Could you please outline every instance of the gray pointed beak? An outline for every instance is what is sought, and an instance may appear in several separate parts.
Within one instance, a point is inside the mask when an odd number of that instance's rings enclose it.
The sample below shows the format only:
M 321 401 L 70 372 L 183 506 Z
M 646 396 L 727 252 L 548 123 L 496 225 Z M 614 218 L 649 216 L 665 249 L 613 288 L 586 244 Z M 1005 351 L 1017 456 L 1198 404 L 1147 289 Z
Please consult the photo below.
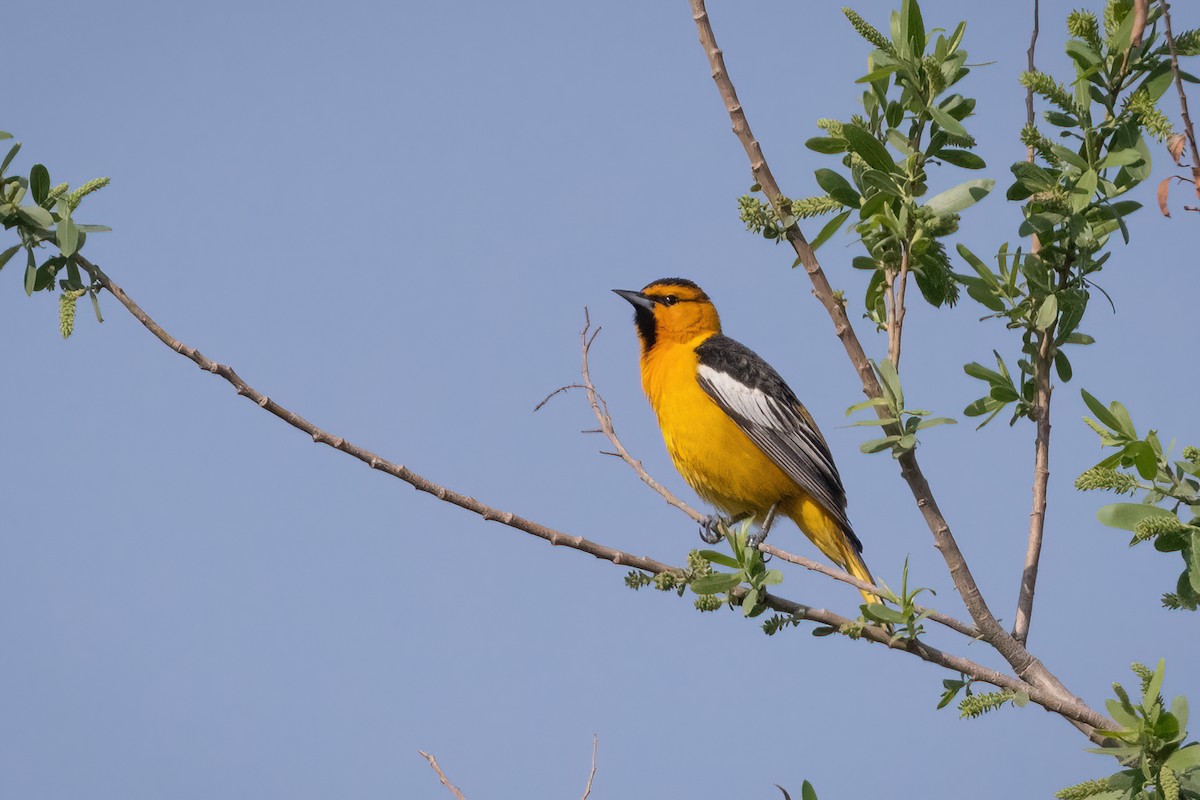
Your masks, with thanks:
M 642 292 L 614 289 L 612 291 L 636 307 L 653 311 L 654 306 L 654 301 Z

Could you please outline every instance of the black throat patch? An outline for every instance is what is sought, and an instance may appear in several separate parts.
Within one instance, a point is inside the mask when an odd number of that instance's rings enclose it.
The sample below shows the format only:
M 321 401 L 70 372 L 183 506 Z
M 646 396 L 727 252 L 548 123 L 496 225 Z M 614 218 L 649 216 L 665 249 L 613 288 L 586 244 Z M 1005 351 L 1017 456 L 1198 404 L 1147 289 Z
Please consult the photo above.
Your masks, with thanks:
M 649 352 L 656 342 L 656 326 L 653 309 L 640 306 L 634 306 L 635 312 L 634 320 L 637 326 L 642 345 L 642 354 Z

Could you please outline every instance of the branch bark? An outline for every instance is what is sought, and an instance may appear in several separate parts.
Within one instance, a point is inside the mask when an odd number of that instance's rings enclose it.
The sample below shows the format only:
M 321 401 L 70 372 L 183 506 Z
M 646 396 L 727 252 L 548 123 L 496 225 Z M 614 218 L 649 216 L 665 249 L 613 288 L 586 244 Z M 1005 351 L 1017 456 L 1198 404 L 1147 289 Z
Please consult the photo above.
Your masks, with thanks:
M 1165 26 L 1166 37 L 1171 55 L 1171 67 L 1181 106 L 1181 114 L 1192 157 L 1192 163 L 1191 167 L 1194 189 L 1198 198 L 1200 198 L 1200 153 L 1191 119 L 1178 63 L 1178 55 L 1171 25 L 1171 20 L 1169 12 L 1170 4 L 1165 0 L 1160 0 Z
M 220 377 L 235 387 L 237 393 L 311 437 L 314 442 L 326 444 L 443 501 L 473 512 L 484 518 L 541 538 L 556 546 L 565 546 L 613 563 L 638 569 L 653 575 L 668 573 L 683 576 L 683 570 L 648 558 L 629 554 L 579 536 L 573 536 L 505 511 L 497 509 L 435 483 L 406 468 L 323 430 L 249 386 L 230 366 L 219 364 L 174 338 L 142 309 L 100 267 L 76 253 L 76 263 L 109 292 L 145 327 L 169 348 L 197 364 L 203 370 Z M 920 642 L 893 642 L 883 628 L 866 627 L 862 639 L 908 653 L 928 662 L 965 674 L 975 680 L 1006 689 L 1028 692 L 1031 700 L 1049 711 L 1059 714 L 1085 732 L 1114 725 L 1073 697 L 991 669 L 970 660 L 949 654 Z M 774 595 L 766 595 L 763 600 L 767 607 L 798 619 L 838 628 L 853 622 L 838 614 Z M 422 753 L 434 766 L 433 757 Z
M 435 757 L 431 754 L 418 750 L 418 753 L 428 761 L 431 767 L 437 773 L 440 783 L 445 787 L 454 795 L 457 800 L 466 800 L 462 792 L 450 782 L 438 764 Z
M 984 640 L 993 646 L 1021 678 L 1051 693 L 1065 703 L 1083 705 L 1050 671 L 1003 628 L 989 609 L 923 474 L 914 450 L 897 459 L 902 473 L 946 563 L 956 588 Z M 725 65 L 723 54 L 716 41 L 704 0 L 689 0 L 694 20 L 718 90 L 733 124 L 733 131 L 749 157 L 752 173 L 782 220 L 786 215 L 781 202 L 783 195 L 752 132 Z M 834 328 L 862 382 L 864 393 L 871 398 L 880 397 L 881 391 L 871 366 L 847 316 L 844 306 L 835 300 L 830 285 L 816 256 L 797 224 L 793 223 L 784 232 L 813 283 L 813 293 L 825 308 L 834 324 Z M 1092 727 L 1105 728 L 1112 721 L 1089 709 Z
M 1035 385 L 1036 395 L 1034 409 L 1036 419 L 1035 460 L 1029 535 L 1012 636 L 1021 644 L 1027 642 L 1032 613 L 1044 531 L 1049 475 L 1050 407 L 1052 387 L 1050 374 L 1053 364 L 1053 348 L 1054 327 L 1042 333 L 1035 363 Z M 1028 71 L 1035 72 L 1035 49 L 1039 28 L 1039 0 L 1034 0 L 1033 30 L 1028 51 Z M 1033 89 L 1028 89 L 1026 103 L 1028 125 L 1034 124 Z M 1040 240 L 1035 232 L 1031 238 L 1031 252 L 1036 255 L 1040 250 Z M 1026 160 L 1032 163 L 1034 159 L 1034 148 L 1029 146 Z

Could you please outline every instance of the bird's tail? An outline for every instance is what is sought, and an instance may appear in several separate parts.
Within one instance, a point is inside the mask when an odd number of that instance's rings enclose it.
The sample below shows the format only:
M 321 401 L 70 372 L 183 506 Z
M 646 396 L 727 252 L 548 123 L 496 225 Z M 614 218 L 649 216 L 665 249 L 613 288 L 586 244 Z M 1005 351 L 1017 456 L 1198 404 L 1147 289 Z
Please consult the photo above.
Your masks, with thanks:
M 860 553 L 858 541 L 852 533 L 846 532 L 838 522 L 816 502 L 808 498 L 801 498 L 794 503 L 788 514 L 809 539 L 829 558 L 857 579 L 875 585 L 875 581 Z M 872 593 L 859 589 L 866 603 L 882 603 L 881 599 Z

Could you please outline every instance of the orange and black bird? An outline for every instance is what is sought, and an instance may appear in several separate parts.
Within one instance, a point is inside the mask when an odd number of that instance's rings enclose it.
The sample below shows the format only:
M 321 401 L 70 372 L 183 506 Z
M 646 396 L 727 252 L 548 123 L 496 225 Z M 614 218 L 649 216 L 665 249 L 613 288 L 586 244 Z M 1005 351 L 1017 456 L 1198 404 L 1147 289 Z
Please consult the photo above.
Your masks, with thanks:
M 736 521 L 754 517 L 760 524 L 758 540 L 764 539 L 778 513 L 790 518 L 825 555 L 860 580 L 875 583 L 861 555 L 862 547 L 846 514 L 847 496 L 828 446 L 814 420 L 776 370 L 748 347 L 722 334 L 718 313 L 707 294 L 694 282 L 679 277 L 654 280 L 641 291 L 613 290 L 635 307 L 634 319 L 641 348 L 641 376 L 643 388 L 656 414 L 669 453 L 678 471 L 700 496 Z M 709 516 L 700 533 L 708 543 L 718 541 L 719 518 Z M 869 603 L 878 599 L 864 592 Z

